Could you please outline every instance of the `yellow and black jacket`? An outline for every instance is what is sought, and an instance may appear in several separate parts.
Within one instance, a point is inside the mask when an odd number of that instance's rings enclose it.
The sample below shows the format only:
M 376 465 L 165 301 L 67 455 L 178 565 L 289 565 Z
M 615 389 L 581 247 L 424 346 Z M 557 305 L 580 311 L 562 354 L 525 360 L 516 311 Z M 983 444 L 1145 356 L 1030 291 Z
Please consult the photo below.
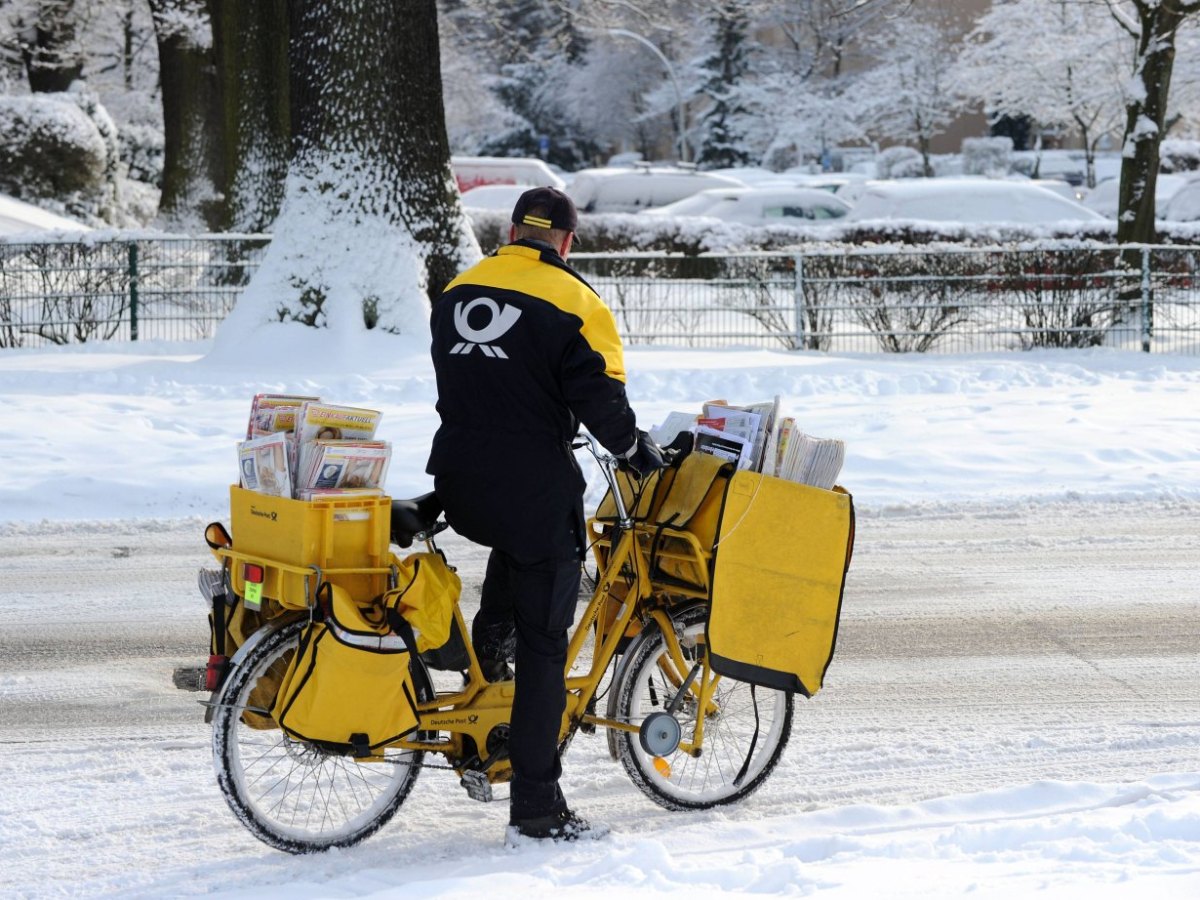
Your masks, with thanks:
M 432 353 L 439 396 L 437 407 L 441 420 L 427 467 L 452 527 L 470 540 L 506 551 L 522 559 L 566 558 L 583 553 L 582 475 L 569 445 L 582 424 L 612 453 L 623 454 L 636 443 L 635 416 L 627 401 L 622 347 L 611 312 L 591 287 L 546 243 L 522 240 L 504 247 L 455 279 L 432 305 Z

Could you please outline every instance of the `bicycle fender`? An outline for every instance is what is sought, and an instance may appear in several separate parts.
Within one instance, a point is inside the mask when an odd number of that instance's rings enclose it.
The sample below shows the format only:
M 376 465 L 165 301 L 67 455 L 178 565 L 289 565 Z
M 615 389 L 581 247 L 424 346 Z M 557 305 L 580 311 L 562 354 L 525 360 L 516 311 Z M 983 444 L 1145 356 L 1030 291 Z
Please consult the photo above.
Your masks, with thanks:
M 284 612 L 271 619 L 257 630 L 241 645 L 230 659 L 229 664 L 231 668 L 239 665 L 244 659 L 262 640 L 301 618 L 306 618 L 308 614 L 306 610 L 293 610 Z

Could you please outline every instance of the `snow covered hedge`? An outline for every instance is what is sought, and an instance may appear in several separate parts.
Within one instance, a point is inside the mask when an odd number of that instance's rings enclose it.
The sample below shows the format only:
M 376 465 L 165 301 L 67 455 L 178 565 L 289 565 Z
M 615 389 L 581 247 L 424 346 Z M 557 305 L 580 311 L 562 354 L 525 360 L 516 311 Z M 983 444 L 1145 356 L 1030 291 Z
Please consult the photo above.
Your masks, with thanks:
M 104 178 L 108 156 L 106 143 L 98 128 L 80 106 L 66 94 L 37 94 L 25 96 L 0 96 L 0 190 L 20 198 L 59 198 L 75 193 L 95 190 Z
M 128 224 L 128 217 L 118 214 L 121 174 L 120 139 L 114 122 L 96 94 L 78 82 L 68 92 L 25 95 L 0 95 L 0 193 L 34 202 L 52 212 L 65 214 L 94 225 L 106 222 L 119 225 Z
M 1006 246 L 1033 241 L 1086 240 L 1109 244 L 1115 241 L 1116 225 L 1105 223 L 1068 223 L 1060 227 L 1004 225 L 961 225 L 906 221 L 850 223 L 820 227 L 768 226 L 749 226 L 708 219 L 686 219 L 630 214 L 584 214 L 580 219 L 576 252 L 660 252 L 689 254 L 780 250 L 804 246 L 827 246 L 831 244 L 920 246 L 943 243 L 983 246 Z M 507 241 L 509 213 L 496 211 L 468 210 L 476 235 L 483 251 L 488 254 Z M 1200 244 L 1200 223 L 1159 223 L 1161 242 L 1171 244 Z

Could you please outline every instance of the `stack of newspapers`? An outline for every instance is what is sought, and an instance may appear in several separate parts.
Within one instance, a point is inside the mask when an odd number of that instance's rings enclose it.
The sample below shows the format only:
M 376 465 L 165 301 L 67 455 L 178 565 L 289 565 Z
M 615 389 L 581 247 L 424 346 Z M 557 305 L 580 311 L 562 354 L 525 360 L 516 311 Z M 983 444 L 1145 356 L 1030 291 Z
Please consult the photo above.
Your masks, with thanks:
M 779 417 L 779 396 L 772 401 L 739 406 L 720 400 L 704 403 L 699 413 L 671 412 L 662 424 L 651 430 L 651 437 L 661 444 L 669 444 L 681 431 L 691 432 L 695 438 L 695 450 L 724 458 L 738 467 L 826 489 L 834 487 L 844 462 L 845 448 L 842 440 L 817 438 L 800 431 L 793 417 Z
M 381 496 L 392 451 L 389 442 L 373 439 L 382 415 L 377 410 L 323 403 L 318 397 L 278 394 L 257 394 L 252 403 L 246 440 L 238 444 L 241 487 L 266 494 L 309 501 L 329 496 L 362 495 Z

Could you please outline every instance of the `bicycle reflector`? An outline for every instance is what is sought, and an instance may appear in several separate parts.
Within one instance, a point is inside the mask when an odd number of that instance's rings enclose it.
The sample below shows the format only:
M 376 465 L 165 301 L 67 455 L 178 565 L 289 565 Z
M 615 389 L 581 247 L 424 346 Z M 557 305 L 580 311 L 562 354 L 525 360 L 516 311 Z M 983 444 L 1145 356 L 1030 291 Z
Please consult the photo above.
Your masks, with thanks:
M 264 569 L 261 565 L 250 563 L 243 563 L 243 576 L 245 584 L 244 597 L 246 608 L 258 610 L 261 606 L 262 590 L 265 573 Z

